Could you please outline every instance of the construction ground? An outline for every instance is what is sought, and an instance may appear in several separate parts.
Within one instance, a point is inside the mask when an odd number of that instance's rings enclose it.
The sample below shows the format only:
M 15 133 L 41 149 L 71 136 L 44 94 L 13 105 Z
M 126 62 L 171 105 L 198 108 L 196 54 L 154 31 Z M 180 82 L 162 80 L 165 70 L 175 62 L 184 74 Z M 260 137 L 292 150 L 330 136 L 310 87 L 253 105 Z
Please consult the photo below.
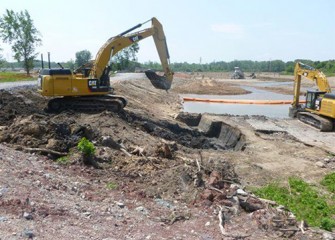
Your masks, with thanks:
M 301 227 L 299 222 L 292 219 L 290 213 L 271 206 L 271 202 L 252 195 L 252 189 L 276 181 L 285 184 L 289 176 L 297 176 L 309 183 L 317 185 L 323 176 L 335 169 L 335 132 L 323 133 L 294 119 L 283 118 L 275 119 L 262 116 L 194 114 L 182 113 L 183 108 L 180 93 L 227 95 L 248 93 L 240 86 L 252 86 L 272 92 L 292 95 L 292 85 L 260 86 L 255 83 L 270 81 L 294 81 L 292 76 L 281 76 L 263 75 L 257 79 L 231 80 L 226 73 L 176 73 L 172 88 L 169 92 L 154 89 L 144 75 L 139 73 L 121 76 L 113 78 L 115 93 L 126 97 L 130 103 L 121 113 L 103 112 L 91 114 L 67 111 L 58 114 L 46 113 L 47 99 L 38 94 L 35 87 L 19 87 L 0 91 L 0 239 L 207 239 L 281 239 L 289 237 L 296 239 L 333 239 L 331 234 L 319 229 Z M 90 163 L 84 163 L 76 145 L 83 136 L 89 139 L 96 147 L 95 157 Z M 335 78 L 329 78 L 331 86 L 335 86 Z M 305 82 L 303 87 L 311 87 L 313 83 Z

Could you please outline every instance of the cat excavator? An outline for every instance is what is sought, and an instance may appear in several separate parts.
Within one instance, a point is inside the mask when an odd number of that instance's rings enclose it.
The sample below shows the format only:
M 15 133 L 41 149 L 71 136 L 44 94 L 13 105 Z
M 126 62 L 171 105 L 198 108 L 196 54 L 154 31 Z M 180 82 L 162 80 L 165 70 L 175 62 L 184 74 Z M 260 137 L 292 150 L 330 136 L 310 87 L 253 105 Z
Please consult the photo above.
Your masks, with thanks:
M 328 81 L 324 73 L 312 67 L 307 65 L 300 62 L 296 62 L 294 73 L 295 78 L 294 83 L 294 98 L 291 106 L 289 110 L 289 117 L 297 117 L 301 121 L 317 128 L 325 132 L 334 130 L 335 114 L 335 95 L 332 91 Z M 306 97 L 306 103 L 304 106 L 299 104 L 300 89 L 301 85 L 301 81 L 302 77 L 310 80 L 315 82 L 319 90 L 307 90 Z
M 111 58 L 121 50 L 152 35 L 156 46 L 164 72 L 163 76 L 157 75 L 154 71 L 150 70 L 144 72 L 155 88 L 166 90 L 170 89 L 173 78 L 173 73 L 169 66 L 169 54 L 165 36 L 162 25 L 155 17 L 143 23 L 135 26 L 107 40 L 97 53 L 95 60 L 87 63 L 72 72 L 70 69 L 65 69 L 59 64 L 60 68 L 50 68 L 50 55 L 48 55 L 49 63 L 49 68 L 44 68 L 42 56 L 42 68 L 38 77 L 38 90 L 41 95 L 53 98 L 48 103 L 48 110 L 54 112 L 59 112 L 63 110 L 70 109 L 78 111 L 93 112 L 104 110 L 119 111 L 126 106 L 127 100 L 122 96 L 113 95 L 113 90 L 110 84 L 110 67 L 108 64 Z M 150 28 L 135 32 L 132 31 L 138 28 L 151 20 L 152 24 Z

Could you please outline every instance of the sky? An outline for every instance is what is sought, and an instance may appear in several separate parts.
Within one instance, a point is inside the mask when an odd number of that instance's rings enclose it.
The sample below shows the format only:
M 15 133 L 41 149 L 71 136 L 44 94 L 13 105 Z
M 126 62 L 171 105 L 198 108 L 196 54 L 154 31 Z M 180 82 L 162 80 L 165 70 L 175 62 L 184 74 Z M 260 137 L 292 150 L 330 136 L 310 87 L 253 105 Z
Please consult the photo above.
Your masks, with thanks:
M 0 0 L 0 16 L 4 16 L 6 8 L 18 12 L 27 10 L 34 22 L 35 27 L 41 32 L 42 45 L 37 48 L 37 53 L 43 53 L 45 60 L 48 52 L 50 52 L 52 61 L 63 62 L 75 59 L 75 53 L 84 50 L 89 50 L 94 57 L 101 46 L 110 38 L 138 24 L 155 17 L 162 23 L 167 40 L 171 62 L 208 63 L 216 61 L 250 60 L 259 61 L 279 60 L 290 61 L 297 59 L 326 60 L 335 59 L 335 0 L 329 0 L 182 0 L 143 0 L 139 1 L 131 0 L 66 0 L 47 1 L 43 0 Z M 137 56 L 139 62 L 160 62 L 152 37 L 139 42 L 140 49 Z M 9 61 L 13 61 L 11 47 L 0 41 L 3 56 Z M 150 27 L 149 23 L 138 30 Z

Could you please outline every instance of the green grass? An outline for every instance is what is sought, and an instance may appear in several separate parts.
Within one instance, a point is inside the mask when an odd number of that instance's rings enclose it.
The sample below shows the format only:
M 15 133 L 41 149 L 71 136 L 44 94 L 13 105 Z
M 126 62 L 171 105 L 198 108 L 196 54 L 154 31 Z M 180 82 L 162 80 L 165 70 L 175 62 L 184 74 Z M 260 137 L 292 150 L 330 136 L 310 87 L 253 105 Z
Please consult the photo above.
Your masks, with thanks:
M 113 190 L 117 188 L 118 186 L 118 184 L 113 182 L 108 182 L 106 186 L 108 189 Z
M 320 227 L 329 231 L 335 226 L 335 220 L 332 218 L 335 214 L 335 206 L 330 197 L 331 194 L 321 194 L 313 187 L 299 178 L 291 177 L 288 181 L 288 187 L 283 187 L 276 183 L 272 183 L 262 188 L 256 190 L 254 193 L 260 197 L 276 201 L 277 203 L 285 206 L 291 211 L 295 214 L 298 220 L 304 220 L 311 226 Z
M 36 77 L 31 76 L 27 76 L 26 73 L 8 72 L 0 72 L 0 82 L 11 82 L 27 80 L 36 80 Z
M 327 174 L 321 182 L 321 184 L 327 188 L 327 190 L 333 193 L 335 193 L 335 172 L 332 173 L 328 174 Z
M 64 157 L 61 157 L 57 159 L 56 160 L 57 163 L 60 164 L 64 165 L 68 164 L 70 160 L 69 159 L 67 156 L 62 156 Z

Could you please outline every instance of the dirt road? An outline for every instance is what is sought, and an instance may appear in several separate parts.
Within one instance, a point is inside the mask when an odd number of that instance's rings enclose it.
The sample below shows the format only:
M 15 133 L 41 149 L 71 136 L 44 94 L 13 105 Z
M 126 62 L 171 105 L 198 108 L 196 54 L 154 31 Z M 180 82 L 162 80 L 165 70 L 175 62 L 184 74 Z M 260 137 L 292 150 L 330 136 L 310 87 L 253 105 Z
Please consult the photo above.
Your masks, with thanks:
M 285 182 L 288 176 L 298 176 L 316 185 L 323 176 L 335 168 L 335 159 L 322 144 L 328 142 L 313 130 L 294 121 L 268 119 L 261 116 L 195 115 L 181 114 L 182 104 L 178 94 L 187 90 L 196 93 L 211 92 L 215 87 L 222 86 L 231 94 L 243 92 L 237 82 L 222 78 L 222 74 L 192 74 L 176 74 L 173 87 L 169 92 L 154 89 L 148 79 L 136 78 L 128 81 L 117 77 L 113 79 L 116 94 L 126 96 L 130 104 L 120 113 L 103 112 L 92 114 L 68 111 L 57 114 L 43 112 L 48 100 L 36 94 L 35 89 L 15 89 L 9 92 L 0 90 L 0 163 L 0 239 L 22 239 L 30 237 L 36 239 L 229 239 L 281 239 L 287 236 L 280 229 L 299 228 L 296 221 L 286 222 L 289 213 L 277 210 L 248 192 L 251 187 L 262 186 L 274 180 Z M 83 136 L 95 143 L 96 153 L 92 162 L 85 164 L 76 146 Z M 305 235 L 299 230 L 293 232 L 293 239 L 323 239 L 323 231 L 306 229 Z M 304 136 L 311 139 L 312 144 L 301 140 Z M 59 153 L 67 153 L 67 158 L 59 158 Z M 330 142 L 334 135 L 327 135 Z M 278 219 L 282 220 L 283 225 L 278 225 Z

